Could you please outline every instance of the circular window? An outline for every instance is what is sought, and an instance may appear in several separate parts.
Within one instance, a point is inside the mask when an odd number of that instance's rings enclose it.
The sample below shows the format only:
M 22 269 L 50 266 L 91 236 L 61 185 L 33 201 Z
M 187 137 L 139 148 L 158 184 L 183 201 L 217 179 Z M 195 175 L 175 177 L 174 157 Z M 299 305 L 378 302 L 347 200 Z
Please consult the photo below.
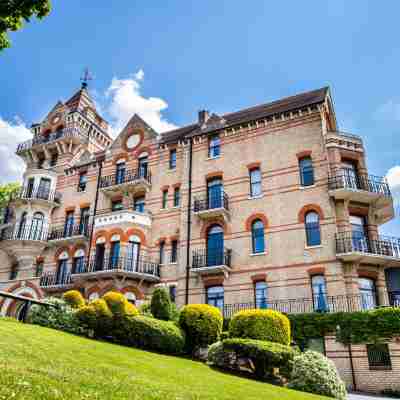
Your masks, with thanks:
M 126 142 L 126 146 L 129 150 L 134 149 L 140 142 L 140 138 L 141 140 L 140 134 L 132 134 L 127 140 Z

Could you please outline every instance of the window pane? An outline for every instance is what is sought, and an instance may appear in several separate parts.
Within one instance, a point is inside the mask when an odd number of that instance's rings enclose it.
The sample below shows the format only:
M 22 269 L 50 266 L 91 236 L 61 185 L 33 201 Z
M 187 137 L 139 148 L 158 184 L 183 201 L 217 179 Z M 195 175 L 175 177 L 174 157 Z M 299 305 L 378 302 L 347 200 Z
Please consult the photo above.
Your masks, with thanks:
M 266 282 L 256 282 L 255 286 L 255 290 L 256 308 L 260 308 L 263 309 L 267 308 L 267 286 Z
M 366 278 L 359 278 L 359 285 L 361 309 L 366 310 L 372 309 L 376 308 L 377 304 L 377 296 L 376 287 L 374 279 Z
M 176 150 L 174 149 L 170 151 L 170 155 L 169 164 L 170 169 L 175 169 L 176 167 Z
M 178 207 L 180 203 L 180 190 L 179 188 L 175 188 L 174 191 L 174 207 Z
M 311 279 L 312 284 L 313 302 L 315 311 L 328 311 L 327 293 L 326 282 L 324 275 L 314 275 Z
M 307 157 L 305 158 L 304 158 L 299 161 L 300 175 L 301 185 L 304 186 L 309 186 L 314 184 L 314 175 L 312 162 L 311 158 Z
M 305 219 L 306 238 L 307 246 L 316 246 L 321 244 L 320 228 L 319 221 L 319 215 L 314 212 L 310 212 L 306 214 Z
M 252 223 L 252 235 L 253 253 L 259 253 L 264 252 L 265 248 L 264 233 L 264 226 L 262 222 L 263 221 L 258 220 Z
M 250 171 L 251 195 L 252 196 L 257 196 L 261 195 L 262 190 L 261 179 L 261 172 L 259 168 L 257 168 Z
M 218 135 L 214 135 L 216 136 L 212 136 L 209 141 L 209 157 L 214 158 L 212 157 L 216 157 L 220 155 L 220 139 Z
M 224 303 L 224 288 L 221 286 L 213 286 L 215 287 L 211 287 L 207 288 L 207 304 L 217 307 L 222 311 L 223 311 Z
M 171 251 L 171 263 L 173 263 L 177 262 L 177 257 L 178 243 L 175 239 L 173 242 L 172 240 Z

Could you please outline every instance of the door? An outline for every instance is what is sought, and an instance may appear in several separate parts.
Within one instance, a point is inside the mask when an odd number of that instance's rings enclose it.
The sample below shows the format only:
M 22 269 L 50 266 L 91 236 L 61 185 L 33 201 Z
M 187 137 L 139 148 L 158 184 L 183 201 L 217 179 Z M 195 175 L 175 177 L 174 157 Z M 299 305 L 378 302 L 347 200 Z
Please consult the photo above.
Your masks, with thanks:
M 95 262 L 94 269 L 95 271 L 99 271 L 103 270 L 104 266 L 105 245 L 104 243 L 103 243 L 96 245 L 95 258 Z
M 129 242 L 127 250 L 127 252 L 126 267 L 128 271 L 137 271 L 138 269 L 139 260 L 140 248 L 140 243 L 131 241 L 133 242 Z
M 74 212 L 72 211 L 68 212 L 67 212 L 65 221 L 64 230 L 64 237 L 71 237 L 73 233 L 74 217 Z
M 34 190 L 34 178 L 29 178 L 28 181 L 25 194 L 26 198 L 31 198 L 33 194 Z
M 357 168 L 355 164 L 351 162 L 342 162 L 343 170 L 344 187 L 352 189 L 360 189 L 360 183 L 358 177 Z
M 126 168 L 126 166 L 125 162 L 121 162 L 117 164 L 116 173 L 116 184 L 120 184 L 124 182 L 125 178 Z
M 223 191 L 223 187 L 221 178 L 217 178 L 212 180 L 208 181 L 207 186 L 207 195 L 208 209 L 211 209 L 220 208 L 224 205 L 222 203 Z
M 353 251 L 367 252 L 369 248 L 368 243 L 368 236 L 366 230 L 365 222 L 365 218 L 361 216 L 350 215 L 350 220 L 352 235 L 352 241 Z
M 58 284 L 65 283 L 69 272 L 68 269 L 68 260 L 66 259 L 62 259 L 64 260 L 59 260 L 59 264 L 58 266 L 56 284 Z
M 223 231 L 222 227 L 218 225 L 214 225 L 209 229 L 207 237 L 207 247 L 206 252 L 207 262 L 206 266 L 214 266 L 223 265 L 224 241 Z
M 51 180 L 46 178 L 41 178 L 40 181 L 38 189 L 37 197 L 40 199 L 49 200 L 50 192 Z
M 81 211 L 80 219 L 79 232 L 81 235 L 88 235 L 89 215 L 90 209 L 88 208 L 82 208 Z
M 147 178 L 148 170 L 148 157 L 146 156 L 139 158 L 139 177 L 142 178 Z
M 31 240 L 43 240 L 43 233 L 44 217 L 42 213 L 36 212 L 33 217 L 30 231 L 29 238 Z
M 119 264 L 120 244 L 119 240 L 111 243 L 110 258 L 110 268 L 113 269 L 117 269 Z

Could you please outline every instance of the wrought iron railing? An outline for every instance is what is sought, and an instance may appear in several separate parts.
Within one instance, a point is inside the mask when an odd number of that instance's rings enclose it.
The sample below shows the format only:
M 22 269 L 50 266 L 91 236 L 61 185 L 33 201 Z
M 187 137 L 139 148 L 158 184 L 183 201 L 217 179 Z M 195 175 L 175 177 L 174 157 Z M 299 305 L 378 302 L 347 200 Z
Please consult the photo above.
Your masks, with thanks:
M 229 318 L 239 311 L 257 308 L 262 309 L 272 309 L 287 314 L 293 314 L 319 312 L 321 313 L 328 312 L 348 312 L 368 310 L 379 307 L 377 297 L 373 294 L 362 293 L 364 294 L 344 295 L 333 296 L 321 295 L 311 298 L 290 299 L 276 300 L 267 299 L 263 301 L 243 303 L 225 304 L 223 312 L 225 318 Z M 400 306 L 400 302 L 398 302 L 392 306 Z
M 388 292 L 389 304 L 392 306 L 396 307 L 400 307 L 400 291 L 390 291 Z
M 88 237 L 90 232 L 90 226 L 89 222 L 82 222 L 82 223 L 71 225 L 65 225 L 61 227 L 56 227 L 51 229 L 50 234 L 49 232 L 48 240 L 58 240 L 80 236 Z
M 0 225 L 10 223 L 13 216 L 13 211 L 10 207 L 6 207 L 1 209 L 0 210 Z
M 92 273 L 103 271 L 120 271 L 136 273 L 158 277 L 160 277 L 160 268 L 159 263 L 148 260 L 142 257 L 136 258 L 114 256 L 98 257 L 95 255 L 85 262 L 85 264 L 75 273 L 79 274 Z
M 112 175 L 102 177 L 100 183 L 100 188 L 105 188 L 117 185 L 132 183 L 144 180 L 149 184 L 151 184 L 151 172 L 147 169 L 140 169 L 135 170 L 128 170 L 123 173 L 115 173 Z
M 336 254 L 344 254 L 356 252 L 389 257 L 400 258 L 400 238 L 396 238 L 383 236 L 378 236 L 375 238 L 370 238 L 366 236 L 363 236 L 356 232 L 340 232 L 336 234 Z
M 68 127 L 70 128 L 65 128 L 49 134 L 47 135 L 39 135 L 34 138 L 18 144 L 17 149 L 17 153 L 27 150 L 37 145 L 41 145 L 53 142 L 63 138 L 77 137 L 87 142 L 88 138 L 82 134 L 78 128 L 74 127 Z
M 47 241 L 49 226 L 46 224 L 39 222 L 25 222 L 27 223 L 20 222 L 19 222 L 7 227 L 1 231 L 0 236 L 0 241 L 5 240 L 22 240 L 43 241 Z
M 381 194 L 385 196 L 390 197 L 391 193 L 389 185 L 386 179 L 387 178 L 364 174 L 359 174 L 350 169 L 343 168 L 335 170 L 328 178 L 328 185 L 330 190 L 343 189 L 347 189 L 357 191 L 364 191 Z
M 11 200 L 22 199 L 33 200 L 33 199 L 50 201 L 51 202 L 55 202 L 59 204 L 61 201 L 62 197 L 61 193 L 47 188 L 42 187 L 39 185 L 34 187 L 26 186 L 21 188 L 11 196 Z
M 52 272 L 43 274 L 40 278 L 40 286 L 42 287 L 67 286 L 72 284 L 71 273 L 66 271 L 67 272 Z
M 231 267 L 232 249 L 222 248 L 220 249 L 197 249 L 193 251 L 192 256 L 192 268 L 195 269 L 200 268 L 220 266 L 224 266 Z
M 220 194 L 208 196 L 198 197 L 194 199 L 194 212 L 197 212 L 222 208 L 228 211 L 229 209 L 229 197 L 223 190 Z

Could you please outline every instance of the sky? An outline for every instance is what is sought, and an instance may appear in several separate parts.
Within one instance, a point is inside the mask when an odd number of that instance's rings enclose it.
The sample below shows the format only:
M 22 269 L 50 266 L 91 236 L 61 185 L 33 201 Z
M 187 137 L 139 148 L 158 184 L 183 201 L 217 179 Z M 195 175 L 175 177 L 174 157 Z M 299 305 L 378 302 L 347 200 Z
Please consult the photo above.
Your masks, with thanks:
M 400 52 L 398 16 L 400 12 L 400 2 L 394 0 L 383 3 L 371 0 L 311 0 L 300 2 L 288 0 L 272 1 L 265 0 L 229 1 L 222 0 L 184 1 L 126 0 L 98 2 L 77 0 L 53 1 L 53 12 L 43 21 L 31 21 L 23 30 L 11 34 L 12 48 L 0 53 L 0 183 L 18 180 L 25 166 L 14 154 L 16 144 L 31 137 L 27 127 L 43 118 L 59 99 L 66 100 L 79 88 L 83 70 L 88 66 L 93 76 L 89 89 L 102 115 L 110 121 L 114 136 L 133 113 L 137 112 L 159 132 L 193 122 L 197 117 L 197 110 L 205 108 L 217 113 L 229 112 L 328 85 L 331 89 L 340 130 L 361 135 L 366 148 L 369 173 L 387 177 L 394 194 L 397 214 L 396 219 L 380 227 L 383 234 L 400 236 L 400 102 L 399 79 Z

